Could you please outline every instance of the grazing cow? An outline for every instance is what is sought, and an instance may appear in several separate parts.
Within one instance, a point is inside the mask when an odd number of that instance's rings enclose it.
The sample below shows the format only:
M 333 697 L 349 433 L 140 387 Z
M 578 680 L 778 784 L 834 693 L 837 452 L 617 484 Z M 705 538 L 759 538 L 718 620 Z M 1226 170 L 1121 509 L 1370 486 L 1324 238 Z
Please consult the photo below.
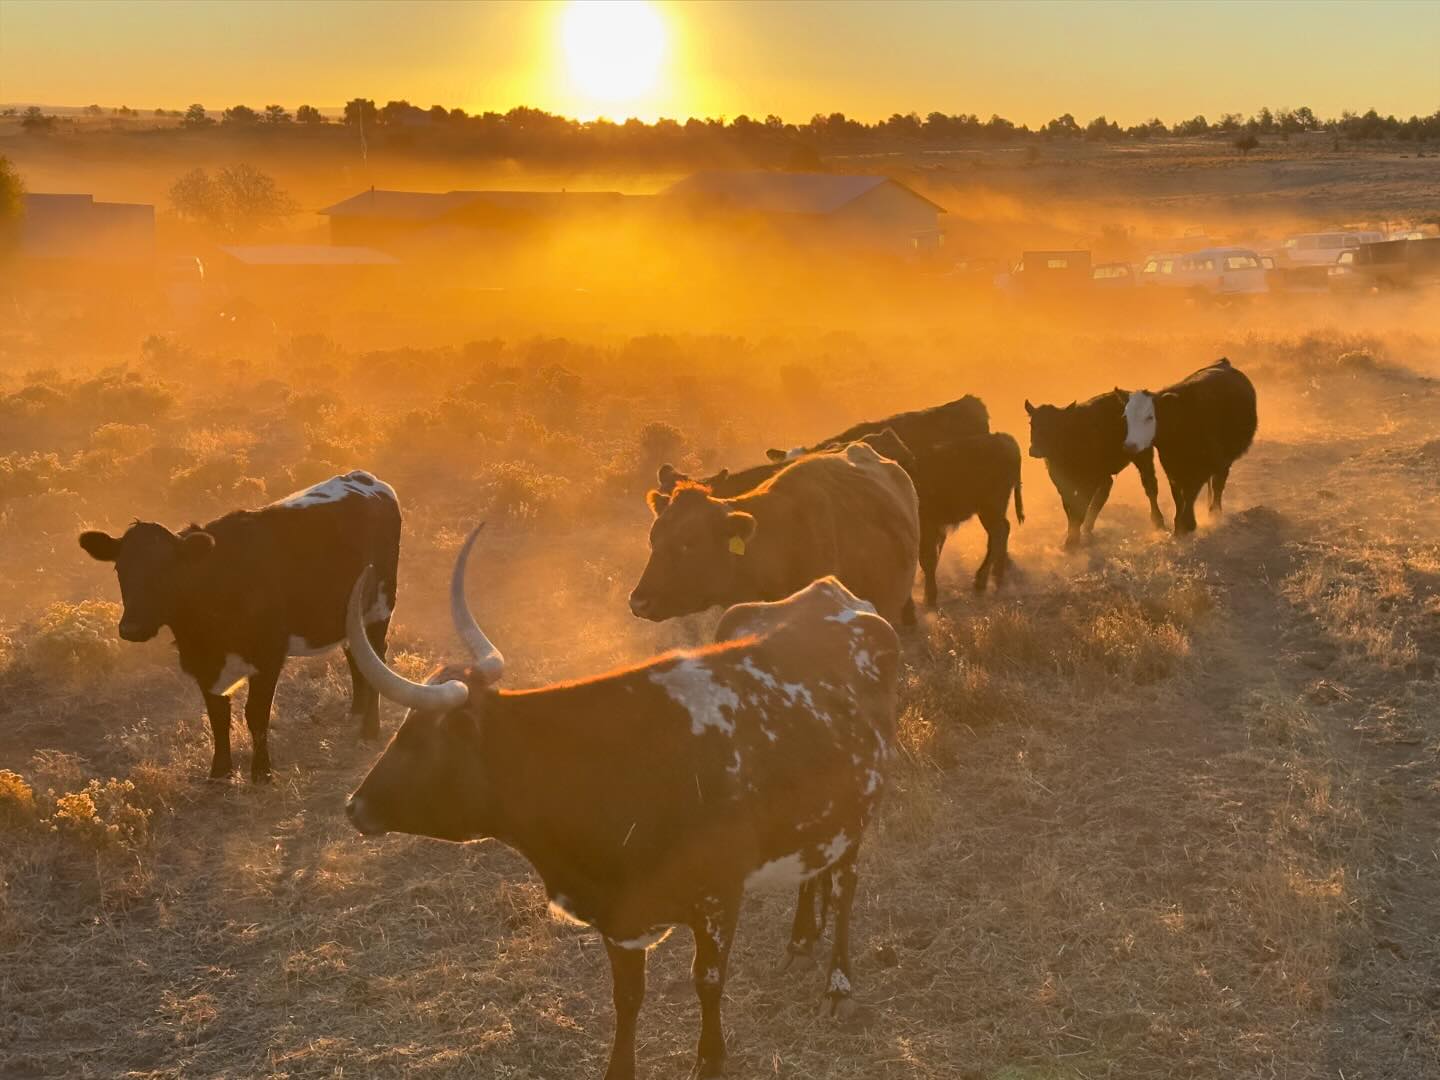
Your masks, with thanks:
M 307 488 L 261 509 L 235 511 L 202 527 L 193 525 L 176 534 L 156 523 L 136 522 L 119 538 L 93 530 L 80 535 L 80 544 L 94 559 L 114 563 L 125 608 L 117 631 L 126 641 L 149 641 L 166 625 L 173 631 L 181 668 L 198 682 L 210 720 L 214 746 L 210 777 L 219 779 L 230 774 L 230 695 L 249 679 L 245 715 L 252 741 L 251 780 L 269 779 L 268 726 L 276 683 L 287 658 L 326 652 L 345 639 L 345 602 L 350 585 L 367 564 L 379 567 L 380 591 L 365 620 L 373 647 L 383 653 L 395 598 L 402 515 L 393 488 L 366 472 L 356 471 Z M 352 681 L 351 715 L 360 719 L 363 738 L 379 737 L 378 699 L 359 673 L 347 647 Z
M 629 600 L 636 616 L 656 621 L 741 602 L 779 600 L 819 577 L 832 574 L 894 624 L 898 624 L 909 600 L 917 563 L 919 528 L 915 489 L 906 471 L 864 443 L 853 443 L 840 452 L 811 454 L 790 463 L 755 490 L 730 499 L 719 499 L 705 486 L 683 482 L 668 495 L 653 489 L 647 497 L 655 518 L 650 535 L 651 556 Z
M 1138 451 L 1127 448 L 1125 411 L 1129 393 L 1118 388 L 1078 404 L 1074 402 L 1063 408 L 1046 404 L 1037 406 L 1024 402 L 1031 424 L 1030 456 L 1045 460 L 1047 470 L 1060 496 L 1067 518 L 1066 550 L 1072 549 L 1092 536 L 1095 523 L 1112 490 L 1114 476 L 1131 464 L 1139 473 L 1149 502 L 1152 525 L 1163 530 L 1165 523 L 1158 504 L 1158 490 L 1153 451 L 1148 445 Z
M 1156 394 L 1142 390 L 1131 393 L 1125 408 L 1125 448 L 1135 454 L 1154 447 L 1167 474 L 1175 504 L 1174 535 L 1188 534 L 1196 529 L 1194 505 L 1202 486 L 1209 482 L 1211 494 L 1210 511 L 1217 516 L 1222 510 L 1222 498 L 1231 465 L 1249 449 L 1258 426 L 1256 392 L 1250 380 L 1225 357 Z
M 464 571 L 474 532 L 458 557 L 451 588 L 452 617 L 476 662 L 441 668 L 423 685 L 395 674 L 369 646 L 361 619 L 365 581 L 358 582 L 349 605 L 349 641 L 363 673 L 381 693 L 411 710 L 385 751 L 347 803 L 346 814 L 361 834 L 399 832 L 457 842 L 495 837 L 527 858 L 542 880 L 553 910 L 599 930 L 611 964 L 616 1029 L 605 1080 L 633 1080 L 637 1018 L 644 998 L 647 951 L 678 925 L 689 926 L 694 938 L 693 982 L 702 1009 L 695 1076 L 721 1076 L 726 1055 L 720 1004 L 743 892 L 755 886 L 799 888 L 788 953 L 808 957 L 821 934 L 827 908 L 836 922 L 825 990 L 834 1012 L 847 1005 L 852 989 L 849 931 L 859 845 L 883 790 L 885 763 L 894 739 L 899 643 L 894 629 L 831 576 L 777 602 L 732 606 L 720 621 L 714 646 L 666 654 L 609 675 L 518 692 L 496 690 L 504 660 L 474 622 L 464 599 Z

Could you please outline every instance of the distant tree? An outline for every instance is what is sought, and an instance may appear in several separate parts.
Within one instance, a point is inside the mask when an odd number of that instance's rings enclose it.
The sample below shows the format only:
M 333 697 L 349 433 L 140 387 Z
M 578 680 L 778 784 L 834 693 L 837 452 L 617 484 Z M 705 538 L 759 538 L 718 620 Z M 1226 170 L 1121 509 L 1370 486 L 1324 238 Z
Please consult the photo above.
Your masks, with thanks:
M 272 104 L 265 107 L 263 119 L 268 124 L 276 125 L 281 124 L 288 124 L 292 122 L 292 115 L 279 104 Z
M 1095 141 L 1104 141 L 1119 138 L 1122 134 L 1118 124 L 1107 120 L 1105 116 L 1101 115 L 1092 120 L 1085 128 L 1085 139 Z
M 253 126 L 260 122 L 260 115 L 254 110 L 244 105 L 237 105 L 224 111 L 222 115 L 222 125 L 229 127 L 246 127 Z
M 449 119 L 453 122 L 459 122 L 464 121 L 469 118 L 466 112 L 463 108 L 456 107 L 449 110 Z
M 216 122 L 209 116 L 204 106 L 198 103 L 189 105 L 183 115 L 183 127 L 195 129 L 211 126 Z
M 102 115 L 104 110 L 97 104 L 91 104 L 86 106 L 84 111 L 89 115 L 94 116 Z
M 1259 146 L 1260 142 L 1254 131 L 1247 129 L 1245 132 L 1233 140 L 1233 145 L 1242 152 L 1242 156 L 1248 156 L 1248 153 Z
M 1227 133 L 1239 130 L 1242 125 L 1243 117 L 1238 113 L 1227 113 L 1222 115 L 1220 120 L 1215 126 L 1215 130 L 1223 133 Z
M 298 211 L 298 206 L 290 196 L 280 189 L 273 178 L 246 164 L 219 169 L 213 176 L 202 169 L 193 169 L 176 180 L 169 192 L 171 206 L 181 217 L 229 237 L 247 236 L 277 226 Z
M 430 107 L 428 114 L 433 123 L 445 123 L 449 121 L 450 115 L 449 111 L 445 106 L 436 104 Z
M 167 116 L 165 109 L 156 107 L 153 111 L 153 116 L 159 118 Z
M 24 210 L 24 183 L 9 159 L 0 155 L 0 258 L 18 242 L 19 222 Z
M 1294 111 L 1294 116 L 1296 121 L 1300 126 L 1300 130 L 1307 131 L 1319 129 L 1320 125 L 1312 110 L 1308 107 L 1300 107 Z
M 48 132 L 55 126 L 56 120 L 54 116 L 46 116 L 40 108 L 32 105 L 24 110 L 21 116 L 20 124 L 25 131 L 38 134 Z
M 309 105 L 302 105 L 296 110 L 295 117 L 296 121 L 303 124 L 321 124 L 325 122 L 325 116 L 316 108 Z
M 420 110 L 405 100 L 391 100 L 379 112 L 379 118 L 382 123 L 390 125 L 396 125 L 401 124 L 421 114 Z
M 1080 135 L 1082 130 L 1071 113 L 1066 113 L 1051 120 L 1041 129 L 1043 133 L 1052 136 L 1071 137 Z
M 114 115 L 122 117 L 128 117 L 137 115 L 136 111 L 126 106 L 123 105 L 112 110 Z
M 362 125 L 367 128 L 373 127 L 378 122 L 378 111 L 373 100 L 368 99 L 356 98 L 347 103 L 344 108 L 344 123 L 351 125 Z
M 1207 119 L 1202 115 L 1198 115 L 1189 120 L 1177 122 L 1172 128 L 1172 133 L 1178 136 L 1192 136 L 1208 134 L 1211 129 Z

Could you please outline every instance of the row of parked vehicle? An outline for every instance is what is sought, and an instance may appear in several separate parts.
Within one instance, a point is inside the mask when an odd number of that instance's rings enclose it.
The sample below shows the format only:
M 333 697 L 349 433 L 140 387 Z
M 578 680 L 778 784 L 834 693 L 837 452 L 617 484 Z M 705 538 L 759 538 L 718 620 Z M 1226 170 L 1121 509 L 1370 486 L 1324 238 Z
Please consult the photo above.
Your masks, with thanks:
M 1338 231 L 1290 236 L 1278 248 L 1263 251 L 1243 246 L 1207 246 L 1193 250 L 1157 252 L 1134 264 L 1126 262 L 1093 263 L 1090 252 L 1081 250 L 1027 251 L 1008 269 L 996 260 L 968 260 L 956 264 L 951 276 L 972 286 L 991 287 L 1015 294 L 1045 295 L 1095 290 L 1164 289 L 1195 297 L 1242 297 L 1270 293 L 1296 293 L 1330 291 L 1365 292 L 1440 284 L 1440 237 L 1411 232 L 1388 236 L 1380 231 Z

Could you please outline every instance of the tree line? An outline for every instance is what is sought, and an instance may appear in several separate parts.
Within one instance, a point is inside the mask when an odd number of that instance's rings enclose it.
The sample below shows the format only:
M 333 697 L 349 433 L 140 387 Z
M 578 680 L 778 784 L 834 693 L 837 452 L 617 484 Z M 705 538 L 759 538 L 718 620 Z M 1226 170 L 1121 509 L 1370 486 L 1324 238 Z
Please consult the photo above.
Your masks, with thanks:
M 215 127 L 228 130 L 323 126 L 334 123 L 365 131 L 450 134 L 511 141 L 518 137 L 607 142 L 621 135 L 633 141 L 677 142 L 720 135 L 732 142 L 805 145 L 938 144 L 1062 140 L 1109 142 L 1177 137 L 1220 136 L 1257 146 L 1261 136 L 1287 140 L 1293 135 L 1321 131 L 1349 141 L 1440 141 L 1440 112 L 1402 119 L 1371 109 L 1363 113 L 1344 111 L 1339 117 L 1319 118 L 1309 107 L 1272 109 L 1264 106 L 1249 117 L 1229 112 L 1212 121 L 1202 114 L 1168 124 L 1158 118 L 1125 127 L 1101 115 L 1083 124 L 1068 112 L 1033 129 L 996 115 L 984 120 L 976 114 L 898 113 L 871 124 L 840 113 L 817 114 L 803 124 L 790 123 L 777 116 L 676 120 L 578 121 L 530 107 L 474 113 L 437 104 L 425 109 L 400 99 L 378 105 L 373 99 L 353 98 L 334 121 L 313 105 L 301 105 L 293 112 L 276 103 L 258 109 L 238 104 L 216 114 L 198 102 L 183 110 L 155 110 L 154 114 L 190 131 Z M 33 106 L 20 115 L 21 126 L 32 132 L 53 131 L 58 119 Z M 122 107 L 111 112 L 117 116 L 138 116 L 137 111 Z M 103 110 L 93 104 L 86 111 L 98 116 Z

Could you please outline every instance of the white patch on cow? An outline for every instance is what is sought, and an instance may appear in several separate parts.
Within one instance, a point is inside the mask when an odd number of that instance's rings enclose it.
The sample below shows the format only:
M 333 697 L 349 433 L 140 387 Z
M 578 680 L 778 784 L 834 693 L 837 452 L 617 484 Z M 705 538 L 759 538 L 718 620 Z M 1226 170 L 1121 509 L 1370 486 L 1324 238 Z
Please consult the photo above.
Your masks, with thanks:
M 588 925 L 573 912 L 569 898 L 562 894 L 556 893 L 549 901 L 549 909 L 552 915 L 562 922 L 575 925 Z
M 1154 395 L 1143 391 L 1137 391 L 1130 395 L 1125 408 L 1126 433 L 1125 446 L 1128 452 L 1137 453 L 1149 448 L 1153 443 L 1156 433 L 1156 419 Z
M 740 665 L 743 670 L 758 682 L 771 689 L 776 689 L 779 685 L 777 679 L 770 673 L 758 667 L 751 656 L 746 656 Z
M 871 654 L 868 649 L 856 648 L 852 654 L 857 669 L 863 674 L 872 679 L 878 678 L 879 672 Z
M 873 794 L 880 786 L 882 782 L 882 776 L 880 772 L 874 769 L 867 770 L 865 787 L 862 790 L 862 794 L 868 796 Z
M 358 470 L 347 474 L 335 477 L 289 495 L 271 505 L 300 508 L 337 502 L 350 495 L 372 498 L 387 498 L 398 506 L 398 500 L 394 489 L 368 472 Z
M 821 848 L 821 853 L 825 861 L 824 865 L 829 866 L 838 861 L 851 847 L 851 842 L 846 833 L 843 829 L 827 844 Z
M 288 640 L 287 651 L 287 656 L 294 657 L 305 657 L 319 655 L 330 651 L 339 643 L 337 642 L 315 646 L 302 636 L 296 635 L 291 635 Z
M 607 936 L 605 941 L 618 948 L 637 951 L 646 950 L 653 947 L 666 939 L 672 931 L 674 927 L 657 927 L 643 933 L 631 939 L 619 940 Z
M 733 716 L 741 701 L 732 689 L 716 681 L 714 674 L 705 662 L 687 657 L 668 669 L 653 671 L 650 675 L 651 681 L 663 687 L 672 699 L 686 709 L 690 716 L 692 733 L 698 736 L 713 728 L 727 735 L 733 734 L 735 727 Z M 727 716 L 723 709 L 730 709 L 731 715 Z
M 257 669 L 235 654 L 227 654 L 221 671 L 211 688 L 211 693 L 218 696 L 227 697 L 236 691 L 248 678 L 256 673 Z
M 775 890 L 795 887 L 814 875 L 817 871 L 807 866 L 802 854 L 797 852 L 786 855 L 764 864 L 747 876 L 745 882 L 746 889 Z
M 842 624 L 848 624 L 854 621 L 857 616 L 861 614 L 876 615 L 877 611 L 872 603 L 857 598 L 851 604 L 834 614 L 826 616 L 826 620 Z M 859 627 L 853 628 L 858 631 Z
M 852 989 L 850 982 L 842 970 L 837 968 L 832 971 L 829 983 L 829 993 L 839 995 L 849 995 Z
M 806 447 L 801 446 L 791 448 L 786 451 L 785 460 L 793 460 L 803 456 L 807 453 Z

